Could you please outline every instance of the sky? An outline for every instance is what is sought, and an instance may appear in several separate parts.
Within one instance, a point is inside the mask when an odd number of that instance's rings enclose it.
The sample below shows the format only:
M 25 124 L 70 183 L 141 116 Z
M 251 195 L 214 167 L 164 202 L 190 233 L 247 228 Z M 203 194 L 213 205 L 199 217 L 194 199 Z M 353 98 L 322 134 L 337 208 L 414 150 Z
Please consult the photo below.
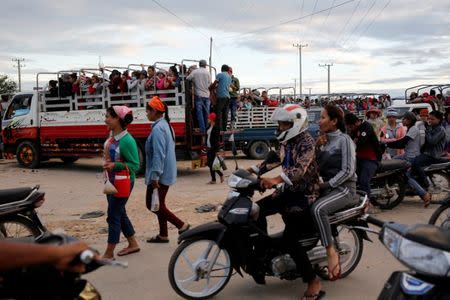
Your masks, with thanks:
M 17 57 L 24 58 L 22 73 L 22 90 L 31 90 L 36 84 L 36 73 L 99 67 L 99 59 L 107 66 L 127 66 L 131 64 L 153 64 L 157 62 L 181 63 L 183 59 L 209 59 L 211 36 L 213 40 L 212 65 L 218 68 L 223 64 L 232 65 L 235 76 L 239 78 L 242 87 L 290 87 L 297 83 L 297 94 L 299 89 L 299 51 L 292 44 L 309 45 L 302 49 L 302 89 L 304 94 L 327 93 L 327 69 L 318 64 L 330 64 L 331 92 L 387 92 L 399 97 L 406 88 L 423 83 L 450 83 L 449 43 L 450 39 L 450 0 L 419 1 L 415 0 L 244 0 L 210 1 L 193 0 L 123 1 L 112 0 L 106 1 L 2 0 L 2 11 L 0 39 L 0 74 L 6 74 L 17 81 L 17 69 L 11 59 Z

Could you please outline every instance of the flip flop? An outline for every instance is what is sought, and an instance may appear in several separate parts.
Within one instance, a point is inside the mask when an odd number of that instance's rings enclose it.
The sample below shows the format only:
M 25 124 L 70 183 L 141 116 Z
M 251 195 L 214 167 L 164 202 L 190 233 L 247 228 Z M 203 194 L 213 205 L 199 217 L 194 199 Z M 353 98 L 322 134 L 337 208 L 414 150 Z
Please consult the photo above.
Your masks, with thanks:
M 179 235 L 185 232 L 190 229 L 191 225 L 189 224 L 187 224 L 187 227 L 183 230 L 180 229 L 178 232 Z
M 315 294 L 308 294 L 305 290 L 302 300 L 310 300 L 310 299 L 314 300 L 318 300 L 323 299 L 326 293 L 324 292 L 326 291 L 320 290 L 319 293 Z
M 140 251 L 140 248 L 131 249 L 127 248 L 125 248 L 121 250 L 117 253 L 117 256 L 125 256 L 131 254 L 136 253 Z
M 148 244 L 149 243 L 169 243 L 169 240 L 163 239 L 158 235 L 155 236 L 150 238 L 146 240 Z

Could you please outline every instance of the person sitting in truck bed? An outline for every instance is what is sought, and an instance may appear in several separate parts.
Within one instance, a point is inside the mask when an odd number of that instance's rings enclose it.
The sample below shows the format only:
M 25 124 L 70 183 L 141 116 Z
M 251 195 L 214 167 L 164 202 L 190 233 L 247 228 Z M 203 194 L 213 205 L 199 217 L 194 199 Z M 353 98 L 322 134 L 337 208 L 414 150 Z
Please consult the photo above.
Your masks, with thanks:
M 278 101 L 274 99 L 270 99 L 268 96 L 267 91 L 263 91 L 261 96 L 263 104 L 269 107 L 276 107 L 280 104 L 279 103 Z
M 58 90 L 57 83 L 59 83 L 55 80 L 50 80 L 48 84 L 48 92 L 44 95 L 47 97 L 58 97 Z

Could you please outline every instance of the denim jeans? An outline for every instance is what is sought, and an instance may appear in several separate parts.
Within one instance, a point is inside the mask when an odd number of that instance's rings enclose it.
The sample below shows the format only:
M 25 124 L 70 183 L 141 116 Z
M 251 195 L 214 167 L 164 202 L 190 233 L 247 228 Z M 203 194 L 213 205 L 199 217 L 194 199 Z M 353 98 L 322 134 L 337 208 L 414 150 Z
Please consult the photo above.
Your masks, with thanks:
M 206 133 L 206 130 L 208 122 L 208 116 L 210 112 L 210 99 L 206 97 L 195 96 L 194 100 L 195 102 L 195 107 L 197 119 L 198 121 L 199 127 L 202 133 Z
M 411 170 L 408 170 L 406 174 L 408 179 L 408 183 L 410 187 L 414 189 L 417 194 L 421 197 L 423 197 L 427 192 L 411 175 Z M 404 160 L 412 164 L 414 160 L 414 158 L 409 158 L 404 154 L 402 155 L 394 156 L 393 159 L 397 159 Z
M 122 231 L 125 237 L 132 237 L 135 233 L 133 226 L 127 215 L 126 208 L 125 208 L 128 198 L 117 198 L 112 195 L 107 195 L 108 207 L 107 212 L 108 234 L 108 244 L 115 244 L 119 243 L 120 238 L 120 234 Z M 134 183 L 133 181 L 131 184 L 131 190 L 132 190 Z
M 231 97 L 229 106 L 231 117 L 231 121 L 233 124 L 236 119 L 237 109 L 237 98 L 235 97 Z
M 436 163 L 437 159 L 431 156 L 425 154 L 421 154 L 415 158 L 412 165 L 412 175 L 417 176 L 417 180 L 419 184 L 420 184 L 426 188 L 428 187 L 428 183 L 426 177 L 427 177 L 424 171 L 424 168 L 434 163 Z
M 357 159 L 357 168 L 356 172 L 358 177 L 358 183 L 357 181 L 358 188 L 362 190 L 367 193 L 368 197 L 370 197 L 370 182 L 372 178 L 376 173 L 377 170 L 379 166 L 379 161 L 361 159 Z

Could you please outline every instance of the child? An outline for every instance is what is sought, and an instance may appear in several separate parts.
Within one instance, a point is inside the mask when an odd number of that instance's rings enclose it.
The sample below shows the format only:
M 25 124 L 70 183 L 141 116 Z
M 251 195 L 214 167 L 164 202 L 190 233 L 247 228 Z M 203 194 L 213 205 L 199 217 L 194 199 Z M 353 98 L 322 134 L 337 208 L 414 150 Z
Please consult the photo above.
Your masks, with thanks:
M 216 171 L 218 175 L 219 173 L 221 184 L 224 180 L 223 173 L 219 170 L 213 170 L 213 164 L 219 150 L 219 145 L 220 131 L 219 127 L 215 123 L 217 117 L 215 113 L 209 113 L 208 120 L 209 126 L 207 130 L 207 164 L 210 169 L 211 181 L 207 184 L 216 184 Z

